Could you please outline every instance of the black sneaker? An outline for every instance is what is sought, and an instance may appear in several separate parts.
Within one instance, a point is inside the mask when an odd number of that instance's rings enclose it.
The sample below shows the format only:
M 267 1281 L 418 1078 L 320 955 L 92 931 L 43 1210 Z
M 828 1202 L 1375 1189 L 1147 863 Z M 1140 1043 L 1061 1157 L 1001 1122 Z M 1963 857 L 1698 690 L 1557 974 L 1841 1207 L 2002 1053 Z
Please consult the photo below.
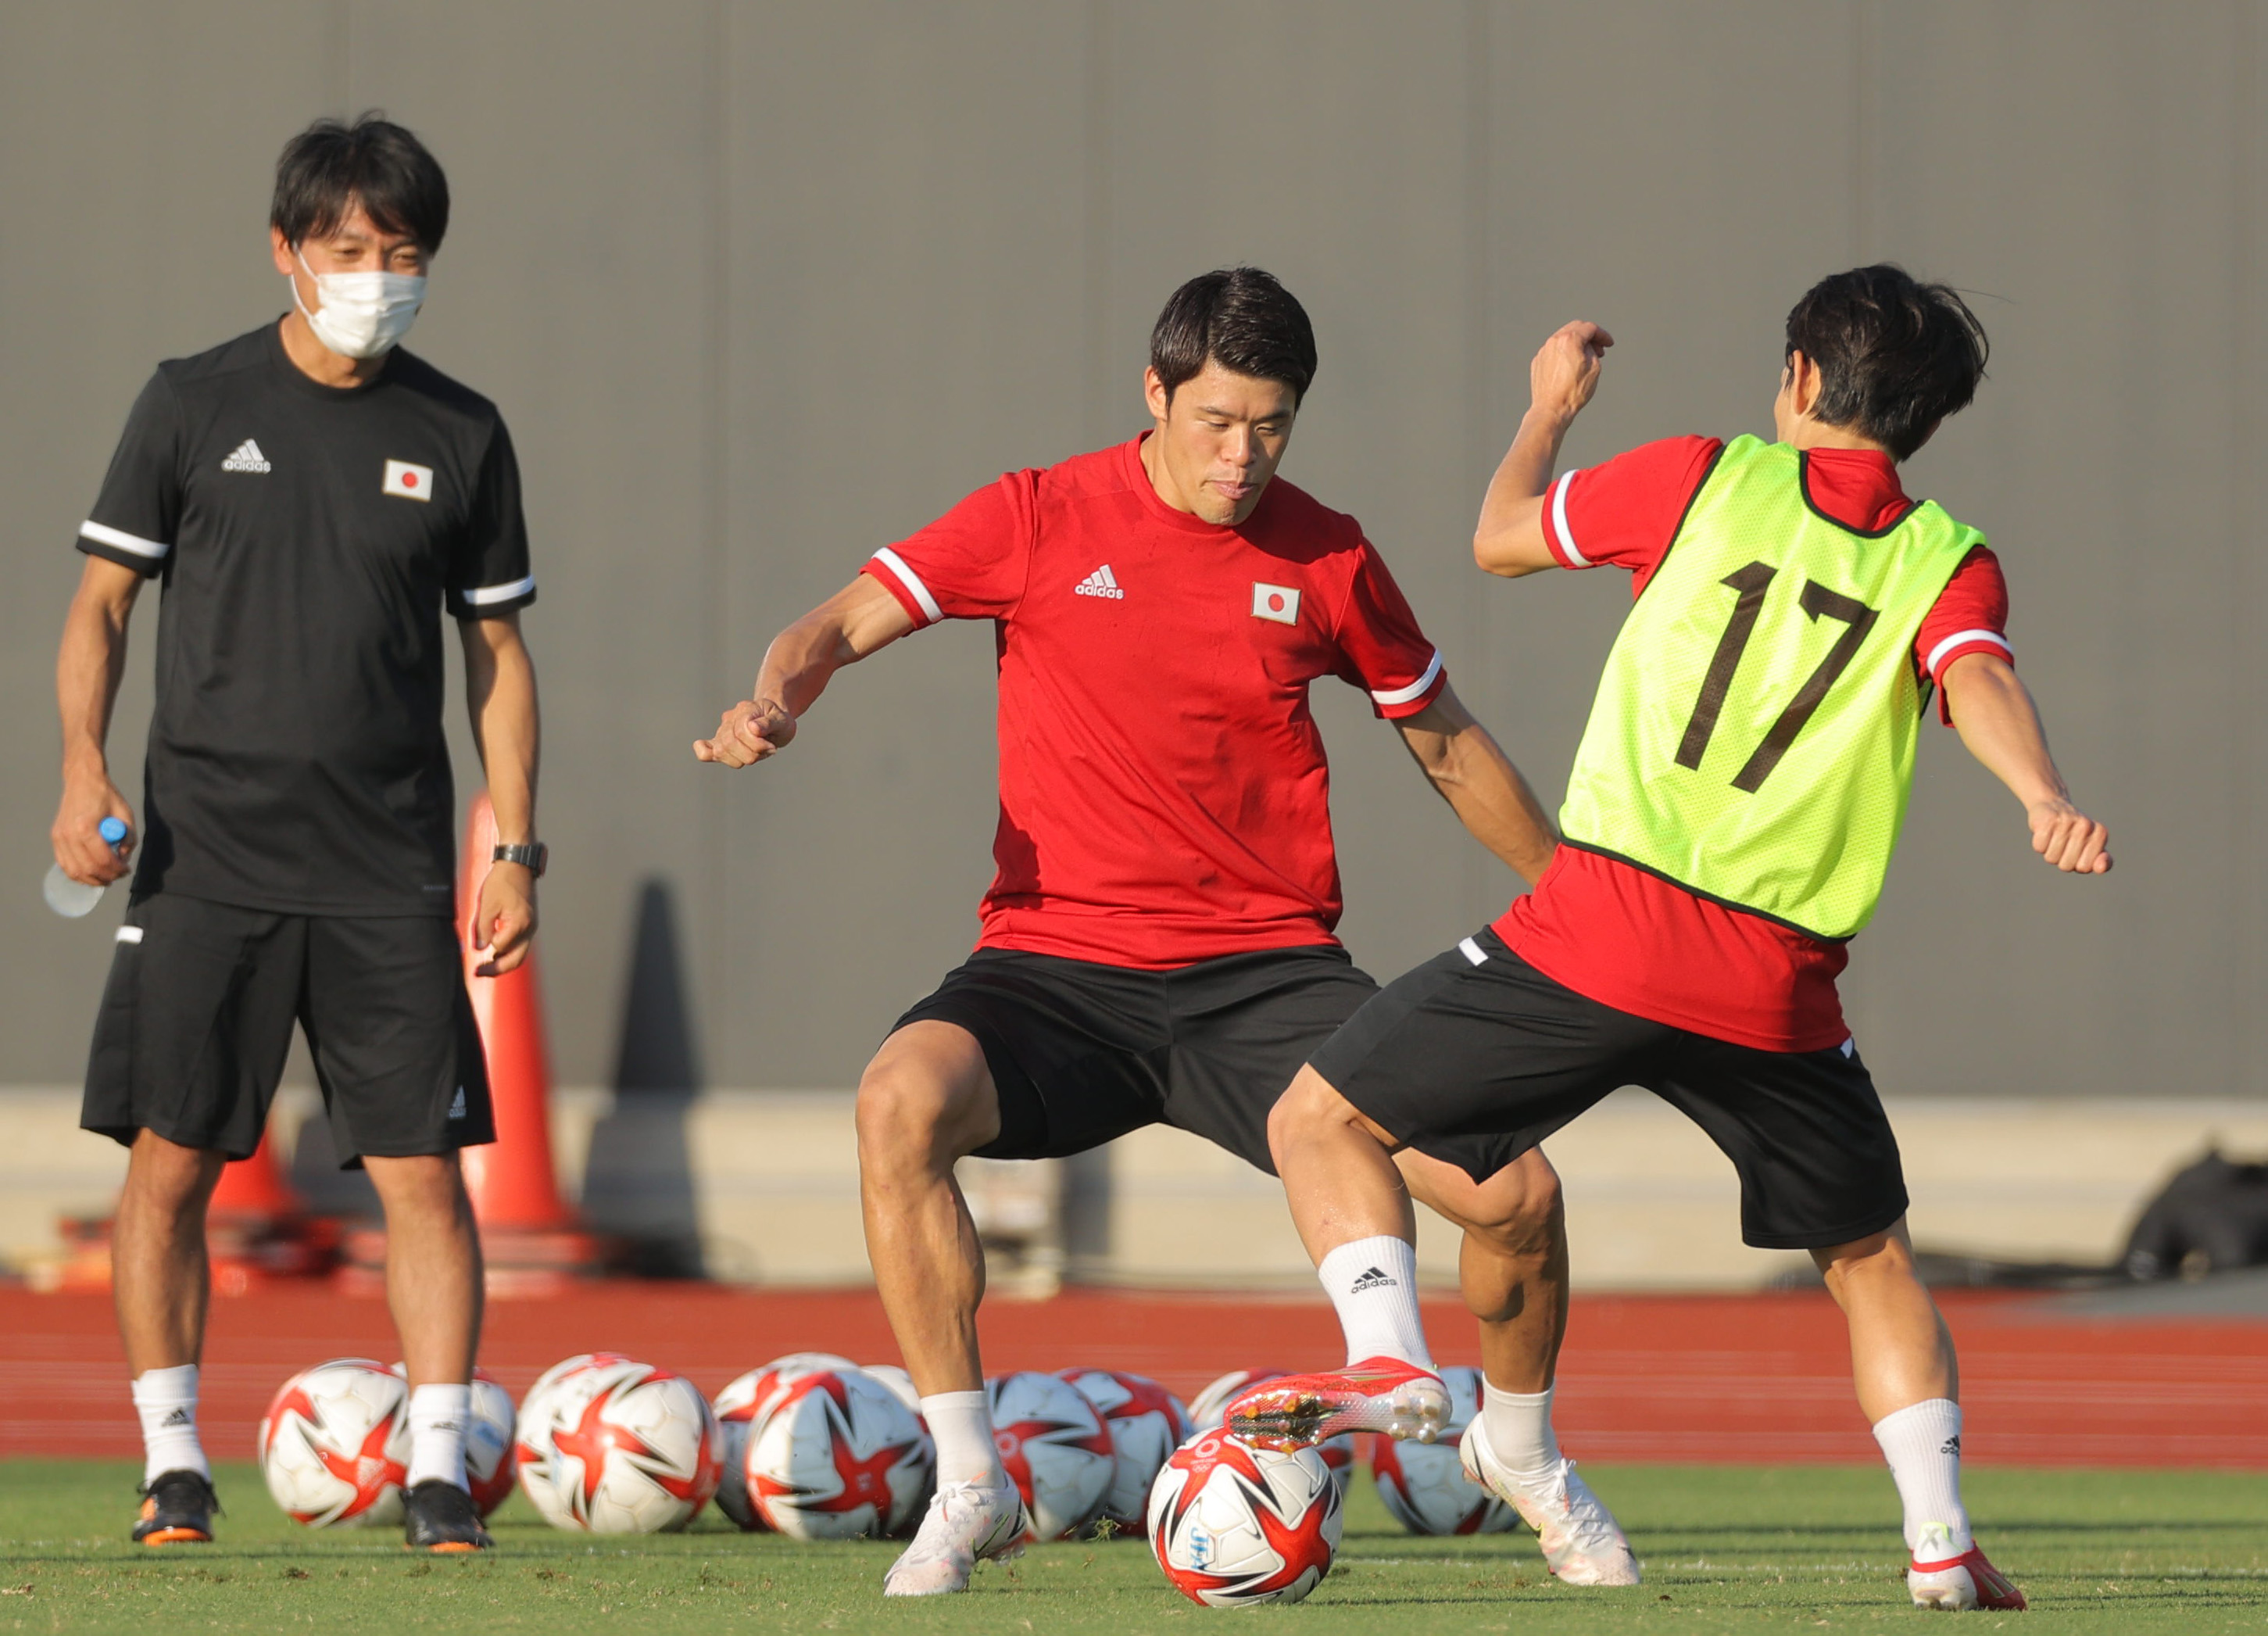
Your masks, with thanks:
M 468 1491 L 441 1478 L 428 1478 L 408 1492 L 404 1498 L 406 1548 L 438 1553 L 460 1553 L 489 1549 L 493 1541 L 483 1527 Z
M 211 1518 L 220 1508 L 214 1488 L 207 1477 L 185 1469 L 166 1471 L 137 1491 L 144 1497 L 131 1537 L 134 1542 L 151 1546 L 212 1542 Z

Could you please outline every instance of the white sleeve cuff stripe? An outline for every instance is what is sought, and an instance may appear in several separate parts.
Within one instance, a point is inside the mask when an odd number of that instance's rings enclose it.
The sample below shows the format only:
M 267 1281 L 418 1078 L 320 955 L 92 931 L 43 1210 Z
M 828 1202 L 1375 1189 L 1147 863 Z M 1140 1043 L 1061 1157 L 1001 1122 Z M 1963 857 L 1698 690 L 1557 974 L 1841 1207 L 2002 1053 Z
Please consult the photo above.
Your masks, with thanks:
M 1996 646 L 2013 658 L 2013 646 L 2005 636 L 1996 631 L 1980 628 L 1955 633 L 1944 638 L 1933 646 L 1926 659 L 1925 669 L 1933 679 L 1947 656 L 1961 646 L 1982 643 Z
M 172 549 L 171 544 L 150 541 L 90 520 L 83 523 L 79 533 L 82 537 L 122 549 L 149 559 L 163 559 Z
M 518 598 L 535 589 L 536 579 L 532 574 L 513 581 L 490 586 L 465 590 L 461 594 L 463 601 L 469 606 L 486 606 Z
M 943 617 L 940 607 L 919 577 L 894 549 L 884 548 L 873 553 L 873 559 L 887 568 L 914 598 L 928 621 L 934 622 Z
M 1552 528 L 1563 555 L 1570 566 L 1580 569 L 1590 567 L 1592 564 L 1577 548 L 1569 531 L 1565 510 L 1567 491 L 1575 472 L 1570 471 L 1560 477 L 1552 487 L 1551 512 Z
M 1408 703 L 1423 696 L 1440 675 L 1443 668 L 1443 660 L 1437 649 L 1427 668 L 1416 682 L 1403 688 L 1383 690 L 1373 690 L 1371 696 L 1377 704 L 1388 706 Z

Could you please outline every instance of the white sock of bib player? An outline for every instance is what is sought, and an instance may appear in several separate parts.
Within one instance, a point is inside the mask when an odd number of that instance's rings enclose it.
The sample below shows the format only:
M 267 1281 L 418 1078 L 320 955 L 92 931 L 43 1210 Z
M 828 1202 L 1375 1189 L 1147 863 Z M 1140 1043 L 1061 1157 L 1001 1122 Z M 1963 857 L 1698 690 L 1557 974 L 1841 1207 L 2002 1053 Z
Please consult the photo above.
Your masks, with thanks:
M 1953 1554 L 1962 1554 L 1973 1547 L 1970 1521 L 1960 1496 L 1959 1478 L 1962 1410 L 1954 1401 L 1940 1397 L 1916 1404 L 1876 1421 L 1872 1430 L 1887 1459 L 1903 1503 L 1904 1536 L 1911 1551 L 1918 1542 L 1924 1529 L 1932 1523 L 1941 1525 L 1950 1537 Z
M 1394 1236 L 1378 1236 L 1349 1242 L 1327 1253 L 1318 1266 L 1318 1278 L 1333 1304 L 1345 1338 L 1349 1365 L 1379 1356 L 1393 1358 L 1431 1371 L 1434 1367 L 1425 1338 L 1417 1301 L 1414 1245 Z
M 195 1424 L 200 1367 L 188 1365 L 145 1372 L 131 1382 L 131 1391 L 145 1446 L 145 1485 L 168 1471 L 188 1470 L 210 1478 L 210 1466 L 201 1445 Z
M 1551 1422 L 1552 1389 L 1533 1394 L 1513 1393 L 1484 1382 L 1483 1415 L 1488 1448 L 1515 1478 L 1539 1484 L 1553 1475 L 1562 1458 Z
M 1009 1479 L 1001 1463 L 985 1391 L 979 1389 L 932 1394 L 920 1398 L 922 1412 L 932 1435 L 937 1453 L 937 1482 L 940 1485 L 964 1481 L 991 1489 L 1007 1486 Z
M 413 1448 L 404 1486 L 413 1490 L 420 1482 L 438 1478 L 460 1488 L 468 1488 L 465 1461 L 466 1437 L 471 1414 L 471 1389 L 469 1385 L 439 1383 L 417 1386 L 411 1393 L 408 1415 Z

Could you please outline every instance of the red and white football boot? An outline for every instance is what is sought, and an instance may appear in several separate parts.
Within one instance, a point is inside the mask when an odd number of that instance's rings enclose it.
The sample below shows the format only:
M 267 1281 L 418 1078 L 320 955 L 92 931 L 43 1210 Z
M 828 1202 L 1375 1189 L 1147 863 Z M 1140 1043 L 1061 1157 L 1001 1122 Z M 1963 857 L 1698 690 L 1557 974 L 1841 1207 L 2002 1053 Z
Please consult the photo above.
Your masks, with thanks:
M 983 1487 L 968 1481 L 940 1485 L 913 1542 L 885 1574 L 885 1596 L 921 1596 L 964 1591 L 977 1560 L 1007 1560 L 1020 1555 L 1032 1524 L 1020 1493 L 1012 1483 L 999 1488 Z
M 1928 1524 L 1911 1557 L 1906 1582 L 1915 1605 L 1941 1610 L 2025 1610 L 2029 1605 L 2021 1591 L 1992 1566 L 1973 1544 L 1965 1552 L 1954 1552 L 1951 1535 L 1941 1524 Z
M 1438 1375 L 1399 1360 L 1377 1356 L 1335 1371 L 1277 1376 L 1249 1388 L 1228 1404 L 1225 1419 L 1230 1434 L 1258 1446 L 1286 1452 L 1349 1431 L 1366 1431 L 1429 1443 L 1437 1440 L 1451 1415 L 1451 1399 Z

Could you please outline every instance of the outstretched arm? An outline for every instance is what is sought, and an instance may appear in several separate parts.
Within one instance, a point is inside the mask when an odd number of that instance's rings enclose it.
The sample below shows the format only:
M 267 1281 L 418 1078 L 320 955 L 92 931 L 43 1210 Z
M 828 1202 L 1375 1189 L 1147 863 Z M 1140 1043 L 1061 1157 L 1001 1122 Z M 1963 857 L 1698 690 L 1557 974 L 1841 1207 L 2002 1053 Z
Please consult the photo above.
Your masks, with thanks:
M 1531 362 L 1531 403 L 1513 442 L 1490 483 L 1474 539 L 1475 561 L 1486 571 L 1503 577 L 1518 577 L 1557 565 L 1543 535 L 1543 503 L 1565 434 L 1598 387 L 1605 350 L 1614 344 L 1612 336 L 1595 323 L 1577 320 L 1550 335 Z
M 2082 874 L 2106 874 L 2112 866 L 2106 825 L 2088 817 L 2071 801 L 2068 790 L 2053 763 L 2034 701 L 2012 666 L 1995 654 L 1975 652 L 1956 660 L 1940 677 L 1955 726 L 1972 755 L 1995 774 L 2025 806 L 2035 851 L 2060 871 Z
M 140 573 L 102 557 L 89 555 L 66 620 L 57 665 L 57 690 L 62 731 L 63 792 L 50 835 L 55 857 L 68 876 L 85 884 L 106 885 L 128 873 L 125 859 L 133 847 L 132 810 L 109 777 L 105 741 L 124 663 L 128 620 L 142 583 Z M 129 825 L 129 837 L 114 851 L 98 834 L 98 824 L 110 815 Z
M 1551 824 L 1527 783 L 1485 728 L 1470 715 L 1451 689 L 1445 687 L 1425 711 L 1394 723 L 1419 767 L 1475 837 L 1532 886 L 1550 862 L 1558 841 Z
M 798 719 L 818 698 L 836 670 L 866 657 L 914 629 L 914 621 L 895 597 L 872 577 L 862 574 L 843 591 L 783 630 L 767 650 L 751 697 L 725 711 L 715 736 L 693 744 L 696 760 L 743 768 L 776 753 L 793 740 Z

